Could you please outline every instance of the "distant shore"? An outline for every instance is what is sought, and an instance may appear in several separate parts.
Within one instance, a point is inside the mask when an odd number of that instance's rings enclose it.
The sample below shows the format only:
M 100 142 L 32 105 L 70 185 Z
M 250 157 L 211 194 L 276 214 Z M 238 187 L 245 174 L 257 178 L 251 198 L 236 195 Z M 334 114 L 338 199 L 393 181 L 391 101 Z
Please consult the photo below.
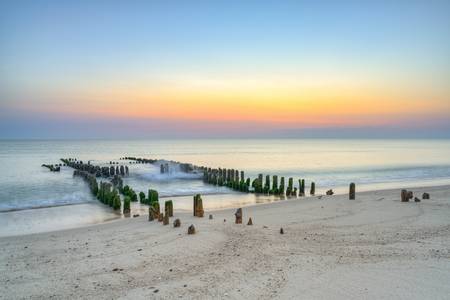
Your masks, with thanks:
M 349 200 L 348 195 L 316 196 L 244 207 L 244 225 L 234 224 L 234 209 L 214 211 L 212 221 L 207 210 L 204 218 L 194 218 L 191 213 L 176 213 L 169 226 L 147 221 L 147 215 L 73 229 L 43 233 L 0 238 L 0 284 L 5 298 L 68 298 L 107 299 L 123 297 L 136 299 L 151 298 L 228 298 L 233 299 L 278 298 L 283 299 L 302 298 L 353 299 L 370 298 L 446 299 L 450 292 L 450 185 L 411 189 L 420 199 L 423 192 L 429 192 L 432 199 L 419 202 L 400 203 L 400 189 L 357 193 L 357 200 Z M 187 235 L 187 226 L 195 224 L 196 235 Z M 181 228 L 173 228 L 172 223 L 175 218 L 181 218 Z M 252 226 L 246 225 L 249 217 L 254 221 Z M 285 234 L 279 234 L 281 226 Z

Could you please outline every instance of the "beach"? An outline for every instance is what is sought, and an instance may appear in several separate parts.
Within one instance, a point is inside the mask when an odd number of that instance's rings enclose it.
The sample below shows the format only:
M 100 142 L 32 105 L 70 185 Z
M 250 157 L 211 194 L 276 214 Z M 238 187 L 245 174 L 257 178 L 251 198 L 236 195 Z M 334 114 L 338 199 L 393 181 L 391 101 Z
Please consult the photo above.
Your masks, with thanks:
M 234 224 L 234 208 L 211 212 L 214 219 L 209 219 L 210 212 L 206 209 L 204 218 L 193 217 L 191 213 L 177 211 L 167 227 L 156 221 L 149 222 L 147 215 L 65 230 L 0 238 L 0 284 L 2 288 L 1 299 L 51 299 L 72 298 L 95 299 L 179 299 L 272 299 L 448 299 L 450 276 L 450 185 L 411 189 L 419 199 L 424 191 L 430 193 L 432 199 L 405 203 L 400 202 L 400 189 L 356 193 L 356 200 L 348 200 L 348 194 L 305 197 L 243 207 L 243 224 Z M 181 221 L 181 228 L 174 228 L 171 223 L 178 217 Z M 197 234 L 187 235 L 187 229 L 193 223 Z M 254 221 L 252 226 L 246 225 L 249 217 Z M 282 227 L 285 234 L 279 234 Z

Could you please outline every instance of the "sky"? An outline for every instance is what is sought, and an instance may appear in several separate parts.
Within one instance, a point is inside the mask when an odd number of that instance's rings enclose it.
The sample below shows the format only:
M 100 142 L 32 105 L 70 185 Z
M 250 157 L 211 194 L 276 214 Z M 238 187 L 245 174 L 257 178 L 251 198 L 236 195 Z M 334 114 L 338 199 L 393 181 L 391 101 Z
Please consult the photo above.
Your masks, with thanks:
M 423 137 L 450 137 L 450 1 L 166 1 L 12 1 L 0 0 L 0 138 L 128 138 L 173 137 Z

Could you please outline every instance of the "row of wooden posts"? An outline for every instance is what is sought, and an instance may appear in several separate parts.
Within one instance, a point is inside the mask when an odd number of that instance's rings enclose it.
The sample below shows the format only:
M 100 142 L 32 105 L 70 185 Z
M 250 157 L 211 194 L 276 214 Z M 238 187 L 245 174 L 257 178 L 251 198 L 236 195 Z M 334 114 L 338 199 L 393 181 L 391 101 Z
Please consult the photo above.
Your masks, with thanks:
M 305 196 L 305 180 L 300 178 L 298 188 L 294 186 L 294 179 L 291 177 L 289 178 L 287 188 L 285 184 L 285 177 L 280 177 L 280 183 L 278 183 L 278 175 L 272 175 L 272 181 L 270 175 L 266 175 L 263 181 L 264 175 L 260 174 L 252 182 L 250 178 L 245 178 L 245 172 L 232 169 L 224 169 L 220 168 L 216 169 L 210 168 L 204 168 L 203 172 L 204 172 L 203 180 L 207 183 L 219 186 L 226 186 L 235 190 L 243 192 L 252 192 L 262 194 L 296 196 Z M 314 182 L 311 182 L 309 194 L 314 196 L 316 187 Z
M 82 163 L 84 162 L 79 160 L 73 159 L 63 159 L 62 157 L 61 161 L 66 165 L 73 168 L 78 170 L 82 170 L 94 175 L 97 177 L 102 177 L 100 176 L 107 177 L 114 176 L 116 175 L 125 176 L 129 174 L 129 170 L 128 166 L 124 165 L 116 166 L 103 166 L 103 167 L 91 165 L 90 163 Z
M 263 181 L 264 175 L 260 174 L 252 182 L 250 178 L 245 179 L 245 175 L 244 171 L 240 171 L 233 169 L 217 168 L 219 169 L 209 168 L 203 168 L 203 180 L 207 183 L 219 186 L 226 186 L 234 190 L 248 193 L 253 192 L 259 194 L 275 195 L 291 197 L 302 196 L 306 195 L 305 179 L 298 179 L 298 188 L 294 186 L 294 179 L 289 176 L 287 187 L 285 184 L 285 177 L 280 177 L 280 182 L 278 185 L 278 176 L 273 174 L 271 182 L 271 175 L 266 175 Z M 350 183 L 349 190 L 349 199 L 354 200 L 356 196 L 355 183 Z M 315 182 L 311 182 L 309 193 L 311 195 L 315 195 L 316 189 Z M 331 195 L 335 193 L 331 190 L 329 190 L 326 195 Z

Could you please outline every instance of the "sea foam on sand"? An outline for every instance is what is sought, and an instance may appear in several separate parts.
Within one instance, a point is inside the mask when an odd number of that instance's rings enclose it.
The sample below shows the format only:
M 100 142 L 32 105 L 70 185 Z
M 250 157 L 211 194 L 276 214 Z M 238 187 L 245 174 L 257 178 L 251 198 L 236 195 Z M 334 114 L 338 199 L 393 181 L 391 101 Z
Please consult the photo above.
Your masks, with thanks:
M 20 236 L 0 238 L 0 275 L 1 297 L 7 299 L 24 298 L 67 298 L 102 299 L 120 298 L 141 299 L 155 298 L 168 299 L 172 298 L 291 299 L 448 299 L 450 290 L 450 186 L 412 189 L 419 198 L 423 192 L 429 192 L 432 199 L 419 202 L 400 203 L 400 189 L 358 193 L 355 200 L 348 200 L 348 195 L 309 197 L 252 206 L 243 208 L 244 223 L 236 226 L 232 209 L 213 212 L 214 218 L 195 218 L 189 213 L 175 213 L 174 218 L 181 218 L 181 227 L 164 226 L 157 222 L 148 222 L 145 216 L 75 229 Z M 187 235 L 187 229 L 193 223 L 197 231 L 196 235 Z M 252 216 L 253 226 L 245 225 Z M 281 226 L 285 234 L 279 234 Z

